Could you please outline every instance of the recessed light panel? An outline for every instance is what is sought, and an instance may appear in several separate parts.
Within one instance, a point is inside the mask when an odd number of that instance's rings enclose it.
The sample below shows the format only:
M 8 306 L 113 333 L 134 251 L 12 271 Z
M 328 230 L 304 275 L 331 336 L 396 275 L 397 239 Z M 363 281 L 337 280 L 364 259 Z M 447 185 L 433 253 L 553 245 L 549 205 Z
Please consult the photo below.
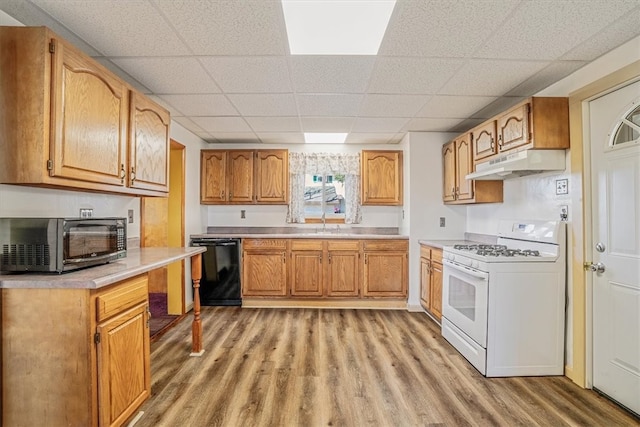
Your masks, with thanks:
M 395 5 L 395 0 L 282 0 L 284 14 L 290 50 L 292 55 L 376 55 L 378 51 L 387 26 Z
M 348 133 L 304 133 L 305 139 L 305 143 L 326 144 L 340 144 L 345 142 Z

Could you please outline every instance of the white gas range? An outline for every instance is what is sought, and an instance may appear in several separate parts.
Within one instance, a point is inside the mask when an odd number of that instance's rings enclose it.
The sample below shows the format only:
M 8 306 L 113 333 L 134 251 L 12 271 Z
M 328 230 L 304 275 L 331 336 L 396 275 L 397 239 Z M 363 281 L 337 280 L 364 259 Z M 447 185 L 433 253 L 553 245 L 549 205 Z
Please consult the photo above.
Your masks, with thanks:
M 564 341 L 566 274 L 566 234 L 565 223 L 558 221 L 525 220 L 509 221 L 499 221 L 497 245 L 459 245 L 443 248 L 443 300 L 442 335 L 474 366 L 487 377 L 501 376 L 563 375 L 564 370 Z

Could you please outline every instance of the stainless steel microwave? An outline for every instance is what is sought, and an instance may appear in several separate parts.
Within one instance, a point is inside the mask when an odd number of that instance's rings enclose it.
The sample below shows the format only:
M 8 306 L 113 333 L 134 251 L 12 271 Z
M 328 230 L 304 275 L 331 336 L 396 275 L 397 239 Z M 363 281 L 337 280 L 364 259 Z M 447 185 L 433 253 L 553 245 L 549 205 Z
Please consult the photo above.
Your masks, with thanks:
M 126 257 L 126 218 L 0 218 L 0 272 L 63 272 L 105 263 Z

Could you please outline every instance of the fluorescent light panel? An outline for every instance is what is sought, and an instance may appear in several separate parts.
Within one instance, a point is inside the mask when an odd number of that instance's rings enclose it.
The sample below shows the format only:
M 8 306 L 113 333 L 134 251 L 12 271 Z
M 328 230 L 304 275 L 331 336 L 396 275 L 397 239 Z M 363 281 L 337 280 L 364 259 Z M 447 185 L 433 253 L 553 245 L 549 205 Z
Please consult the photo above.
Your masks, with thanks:
M 378 51 L 387 26 L 395 5 L 395 0 L 282 0 L 284 14 L 290 50 L 292 55 L 376 55 Z
M 305 143 L 328 144 L 339 144 L 344 143 L 348 134 L 346 133 L 304 133 L 305 139 Z

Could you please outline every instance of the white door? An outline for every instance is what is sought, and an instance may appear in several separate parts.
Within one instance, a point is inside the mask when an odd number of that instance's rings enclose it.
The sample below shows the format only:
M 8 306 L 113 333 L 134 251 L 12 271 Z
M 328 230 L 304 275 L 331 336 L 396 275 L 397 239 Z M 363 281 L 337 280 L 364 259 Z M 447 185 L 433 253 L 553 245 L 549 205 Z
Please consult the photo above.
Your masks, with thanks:
M 593 278 L 593 387 L 635 412 L 640 414 L 640 82 L 635 82 L 590 102 L 591 172 L 592 216 L 593 220 L 592 239 L 592 259 L 594 265 L 600 263 L 605 270 L 591 273 Z

